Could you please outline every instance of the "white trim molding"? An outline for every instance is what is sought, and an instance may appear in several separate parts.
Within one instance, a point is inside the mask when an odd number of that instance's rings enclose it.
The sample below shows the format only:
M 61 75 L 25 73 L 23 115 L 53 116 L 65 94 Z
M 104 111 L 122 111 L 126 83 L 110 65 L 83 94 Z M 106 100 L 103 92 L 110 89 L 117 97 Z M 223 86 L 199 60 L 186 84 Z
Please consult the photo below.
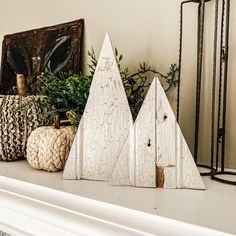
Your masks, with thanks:
M 228 234 L 193 225 L 146 213 L 86 198 L 52 189 L 6 177 L 0 176 L 0 230 L 13 235 L 51 235 L 63 236 L 72 235 L 130 235 L 149 235 L 172 236 L 197 236 L 201 235 L 208 236 L 227 236 Z

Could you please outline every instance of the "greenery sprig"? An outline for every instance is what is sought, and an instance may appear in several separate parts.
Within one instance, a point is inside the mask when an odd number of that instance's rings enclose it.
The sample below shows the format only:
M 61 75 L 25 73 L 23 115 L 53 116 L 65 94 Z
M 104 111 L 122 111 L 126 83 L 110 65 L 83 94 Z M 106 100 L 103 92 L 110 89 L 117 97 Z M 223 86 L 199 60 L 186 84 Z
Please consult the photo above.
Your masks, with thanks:
M 27 108 L 33 102 L 37 102 L 44 105 L 43 115 L 45 119 L 52 119 L 54 115 L 59 115 L 65 122 L 69 121 L 69 123 L 77 127 L 84 110 L 89 95 L 89 91 L 97 64 L 97 58 L 93 49 L 87 52 L 91 62 L 88 64 L 89 74 L 85 75 L 72 73 L 65 73 L 61 72 L 57 74 L 53 74 L 50 68 L 50 62 L 46 69 L 38 78 L 38 95 L 27 100 L 25 104 L 17 108 L 18 110 Z M 115 56 L 127 96 L 133 117 L 135 119 L 145 98 L 150 82 L 149 78 L 152 74 L 152 78 L 156 75 L 163 79 L 166 86 L 165 92 L 168 92 L 178 84 L 177 73 L 178 75 L 178 68 L 175 64 L 171 64 L 168 74 L 163 74 L 155 68 L 150 67 L 144 62 L 139 65 L 135 73 L 130 73 L 128 68 L 123 68 L 121 64 L 124 55 L 121 55 L 115 47 Z M 47 101 L 47 107 L 45 104 L 45 98 Z

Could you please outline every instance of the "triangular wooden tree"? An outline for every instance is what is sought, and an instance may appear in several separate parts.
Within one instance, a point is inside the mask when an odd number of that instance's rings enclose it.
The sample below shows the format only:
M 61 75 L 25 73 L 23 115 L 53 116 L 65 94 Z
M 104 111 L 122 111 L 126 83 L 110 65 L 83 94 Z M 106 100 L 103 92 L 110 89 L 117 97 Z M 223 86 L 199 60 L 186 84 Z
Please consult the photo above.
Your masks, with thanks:
M 157 77 L 154 79 L 145 99 L 129 137 L 126 142 L 110 180 L 110 183 L 114 185 L 129 185 L 141 187 L 150 187 L 179 188 L 205 189 L 204 184 L 185 140 L 163 89 Z
M 133 125 L 133 121 L 126 95 L 112 47 L 108 33 L 104 40 L 90 90 L 90 94 L 86 106 L 83 116 L 81 121 L 74 141 L 64 170 L 63 177 L 65 179 L 82 179 L 101 180 L 108 181 L 110 177 L 126 140 Z

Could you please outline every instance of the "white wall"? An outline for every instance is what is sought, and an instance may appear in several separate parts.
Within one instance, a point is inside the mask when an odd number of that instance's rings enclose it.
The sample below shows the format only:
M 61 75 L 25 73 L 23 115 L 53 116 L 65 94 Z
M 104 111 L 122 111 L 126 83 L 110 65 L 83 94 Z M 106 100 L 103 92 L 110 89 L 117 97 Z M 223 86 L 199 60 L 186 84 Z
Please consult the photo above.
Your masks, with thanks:
M 85 32 L 84 55 L 86 54 L 86 50 L 93 46 L 98 54 L 106 31 L 109 31 L 114 45 L 124 54 L 124 64 L 132 70 L 137 66 L 139 62 L 145 61 L 152 66 L 158 67 L 163 72 L 167 71 L 170 64 L 178 62 L 179 20 L 179 10 L 180 0 L 69 0 L 42 0 L 38 1 L 32 0 L 0 0 L 0 39 L 6 34 L 65 22 L 81 18 L 85 18 Z M 191 4 L 185 8 L 185 20 L 184 28 L 187 32 L 184 36 L 184 59 L 181 102 L 181 120 L 180 124 L 192 151 L 193 150 L 194 112 L 194 99 L 196 66 L 196 30 L 197 5 Z M 212 62 L 212 48 L 214 9 L 214 1 L 207 3 L 206 12 L 206 31 L 204 69 L 204 79 L 202 87 L 202 105 L 200 141 L 200 153 L 201 159 L 208 160 L 210 153 L 210 107 Z M 236 125 L 234 121 L 236 118 L 236 104 L 234 104 L 234 98 L 232 95 L 229 99 L 228 122 L 230 127 L 227 137 L 228 141 L 227 148 L 227 156 L 229 167 L 236 167 L 236 161 L 234 157 L 236 150 L 234 143 L 236 139 Z M 236 60 L 235 45 L 236 33 L 231 32 L 231 45 L 229 83 L 229 95 L 233 94 L 236 87 L 236 81 L 233 79 L 236 73 L 236 68 L 233 66 Z M 236 21 L 236 1 L 232 1 L 232 30 Z M 174 92 L 170 98 L 173 107 L 175 106 L 174 101 Z M 86 64 L 88 58 L 83 62 Z

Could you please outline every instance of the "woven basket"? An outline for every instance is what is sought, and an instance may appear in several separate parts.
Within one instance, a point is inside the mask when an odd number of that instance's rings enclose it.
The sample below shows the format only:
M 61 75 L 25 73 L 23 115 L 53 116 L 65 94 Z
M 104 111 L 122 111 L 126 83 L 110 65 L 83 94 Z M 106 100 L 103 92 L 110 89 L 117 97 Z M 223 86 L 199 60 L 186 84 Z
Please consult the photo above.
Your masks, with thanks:
M 14 108 L 18 107 L 30 97 L 21 97 L 17 95 L 8 95 L 4 96 L 0 96 L 0 160 L 7 161 L 13 161 L 22 158 L 26 157 L 26 143 L 29 136 L 33 130 L 40 126 L 45 125 L 45 123 L 42 119 L 40 113 L 42 113 L 42 109 L 36 103 L 32 103 L 32 105 L 25 111 L 20 111 L 14 112 Z

